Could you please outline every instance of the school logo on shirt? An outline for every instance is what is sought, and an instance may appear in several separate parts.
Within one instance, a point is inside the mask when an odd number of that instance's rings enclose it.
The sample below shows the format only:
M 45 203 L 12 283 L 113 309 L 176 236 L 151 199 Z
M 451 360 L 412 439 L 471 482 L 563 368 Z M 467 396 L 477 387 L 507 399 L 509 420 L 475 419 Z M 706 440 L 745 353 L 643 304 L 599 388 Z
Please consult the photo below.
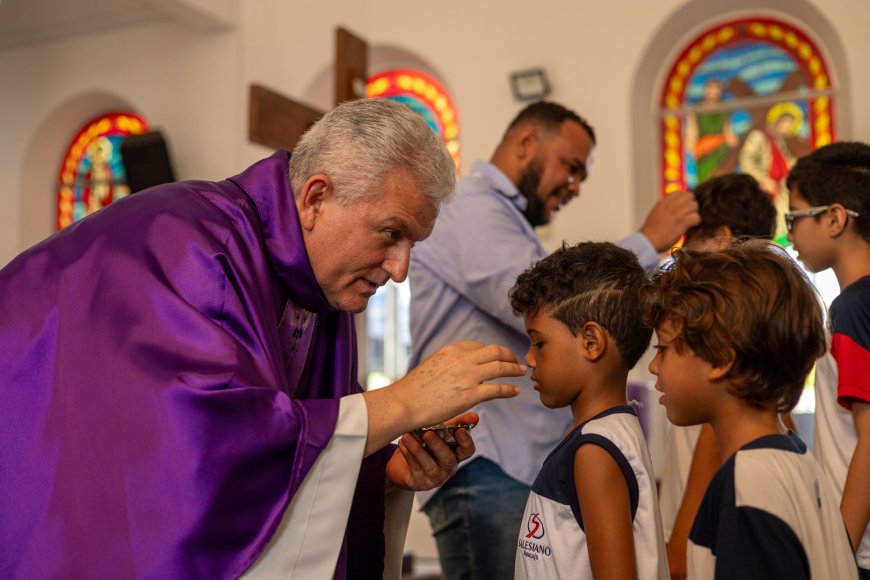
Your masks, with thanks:
M 522 534 L 518 540 L 517 546 L 525 558 L 533 560 L 539 560 L 540 556 L 550 557 L 552 553 L 550 546 L 532 541 L 533 539 L 537 540 L 545 537 L 545 530 L 543 521 L 538 513 L 532 513 L 527 520 L 527 534 Z
M 527 530 L 528 532 L 525 537 L 530 538 L 539 539 L 543 537 L 545 533 L 544 526 L 539 513 L 532 513 L 527 522 Z

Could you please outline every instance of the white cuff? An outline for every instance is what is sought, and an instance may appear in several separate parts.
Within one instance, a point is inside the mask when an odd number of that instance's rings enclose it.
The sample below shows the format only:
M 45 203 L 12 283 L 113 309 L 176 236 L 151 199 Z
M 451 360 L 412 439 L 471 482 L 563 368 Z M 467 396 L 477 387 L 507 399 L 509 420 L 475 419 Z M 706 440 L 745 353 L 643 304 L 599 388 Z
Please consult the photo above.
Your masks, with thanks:
M 341 398 L 336 428 L 330 441 L 315 462 L 287 509 L 277 530 L 264 551 L 254 564 L 242 577 L 246 580 L 288 578 L 332 578 L 343 540 L 367 438 L 368 418 L 367 407 L 362 393 Z

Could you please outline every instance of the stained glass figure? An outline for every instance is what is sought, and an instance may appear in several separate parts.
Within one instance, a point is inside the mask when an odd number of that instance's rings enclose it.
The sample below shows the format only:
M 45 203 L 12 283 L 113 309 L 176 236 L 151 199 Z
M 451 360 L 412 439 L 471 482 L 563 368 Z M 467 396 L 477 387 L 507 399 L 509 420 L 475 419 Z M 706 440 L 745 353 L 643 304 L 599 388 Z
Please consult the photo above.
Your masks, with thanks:
M 780 216 L 777 231 L 777 242 L 786 243 L 782 215 L 787 209 L 788 200 L 784 182 L 789 169 L 798 158 L 834 139 L 833 106 L 833 88 L 828 68 L 820 52 L 808 35 L 791 24 L 770 18 L 745 18 L 719 24 L 701 33 L 686 45 L 672 64 L 661 94 L 662 193 L 694 188 L 709 177 L 731 172 L 743 172 L 753 175 L 772 196 Z

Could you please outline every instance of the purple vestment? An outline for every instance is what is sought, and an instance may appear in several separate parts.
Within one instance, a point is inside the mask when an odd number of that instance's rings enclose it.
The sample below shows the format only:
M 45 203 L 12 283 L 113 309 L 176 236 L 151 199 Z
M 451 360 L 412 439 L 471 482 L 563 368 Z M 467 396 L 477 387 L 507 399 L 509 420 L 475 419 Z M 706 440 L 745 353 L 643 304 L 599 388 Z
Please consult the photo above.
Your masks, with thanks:
M 357 356 L 352 315 L 331 309 L 317 284 L 306 253 L 287 174 L 289 153 L 282 151 L 223 182 L 186 182 L 162 186 L 128 197 L 67 228 L 19 255 L 0 274 L 0 578 L 226 578 L 241 575 L 264 549 L 298 487 L 333 433 L 341 396 L 360 392 L 356 377 Z M 307 363 L 296 385 L 288 379 L 288 331 L 279 325 L 287 304 L 316 314 Z M 381 453 L 365 463 L 359 479 L 367 481 L 366 509 L 383 504 L 383 465 L 387 454 Z M 367 530 L 376 547 L 364 546 L 365 559 L 379 552 L 383 520 Z M 342 577 L 346 563 L 342 554 L 335 575 Z

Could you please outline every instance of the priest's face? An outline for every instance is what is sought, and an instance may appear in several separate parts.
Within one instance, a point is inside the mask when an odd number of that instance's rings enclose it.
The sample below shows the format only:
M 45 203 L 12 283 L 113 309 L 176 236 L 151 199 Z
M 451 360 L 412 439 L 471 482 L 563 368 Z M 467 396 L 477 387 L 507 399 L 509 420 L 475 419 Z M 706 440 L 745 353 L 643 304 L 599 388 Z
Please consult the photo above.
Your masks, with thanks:
M 306 247 L 317 281 L 331 306 L 340 310 L 357 313 L 363 311 L 372 295 L 390 279 L 400 283 L 407 277 L 411 249 L 416 242 L 426 238 L 431 232 L 438 210 L 409 175 L 402 171 L 388 173 L 380 193 L 348 205 L 335 197 L 331 183 L 308 201 L 305 194 L 297 199 Z

